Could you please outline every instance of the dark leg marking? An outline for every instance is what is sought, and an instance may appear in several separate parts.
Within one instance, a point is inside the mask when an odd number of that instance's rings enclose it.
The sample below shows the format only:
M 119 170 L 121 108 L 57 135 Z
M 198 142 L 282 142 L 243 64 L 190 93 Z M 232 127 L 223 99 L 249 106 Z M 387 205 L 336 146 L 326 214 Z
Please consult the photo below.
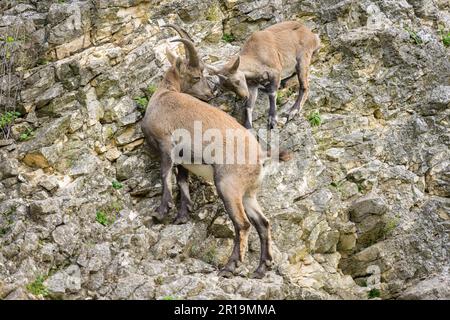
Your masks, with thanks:
M 192 202 L 190 198 L 189 187 L 188 181 L 189 173 L 187 169 L 180 165 L 177 165 L 177 171 L 176 178 L 180 193 L 180 208 L 176 217 L 173 224 L 183 224 L 189 221 L 189 213 L 192 209 Z

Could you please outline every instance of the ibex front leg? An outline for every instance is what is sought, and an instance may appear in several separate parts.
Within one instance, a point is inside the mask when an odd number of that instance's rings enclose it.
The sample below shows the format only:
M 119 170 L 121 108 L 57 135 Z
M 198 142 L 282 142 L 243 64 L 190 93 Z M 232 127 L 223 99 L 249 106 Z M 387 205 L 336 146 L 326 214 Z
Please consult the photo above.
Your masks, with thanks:
M 299 85 L 299 92 L 296 100 L 289 112 L 287 121 L 290 121 L 299 111 L 303 106 L 307 98 L 309 91 L 309 84 L 308 80 L 309 72 L 309 68 L 311 60 L 311 54 L 300 54 L 297 58 L 296 72 L 298 77 Z
M 250 86 L 249 88 L 248 86 L 249 94 L 249 98 L 246 103 L 246 116 L 245 127 L 248 129 L 252 129 L 252 119 L 253 109 L 257 99 L 258 93 L 258 87 L 256 86 Z
M 278 120 L 276 108 L 276 99 L 277 91 L 279 87 L 280 83 L 280 81 L 279 77 L 275 77 L 270 80 L 270 84 L 266 87 L 268 93 L 269 99 L 269 105 L 270 103 L 269 111 L 268 126 L 270 130 L 276 128 Z

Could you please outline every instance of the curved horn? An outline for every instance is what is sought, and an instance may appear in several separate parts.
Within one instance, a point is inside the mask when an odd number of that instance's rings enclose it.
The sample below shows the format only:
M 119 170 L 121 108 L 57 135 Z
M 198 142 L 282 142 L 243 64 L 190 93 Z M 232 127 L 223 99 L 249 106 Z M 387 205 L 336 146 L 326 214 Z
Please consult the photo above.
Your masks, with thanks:
M 193 40 L 186 31 L 182 28 L 176 25 L 172 24 L 167 24 L 160 27 L 165 28 L 173 28 L 179 34 L 181 38 L 187 39 L 193 42 Z
M 188 62 L 189 60 L 189 65 L 192 67 L 199 67 L 200 63 L 199 57 L 194 45 L 190 40 L 179 38 L 180 39 L 175 39 L 170 42 L 181 42 L 184 44 L 186 51 L 187 55 L 189 55 Z

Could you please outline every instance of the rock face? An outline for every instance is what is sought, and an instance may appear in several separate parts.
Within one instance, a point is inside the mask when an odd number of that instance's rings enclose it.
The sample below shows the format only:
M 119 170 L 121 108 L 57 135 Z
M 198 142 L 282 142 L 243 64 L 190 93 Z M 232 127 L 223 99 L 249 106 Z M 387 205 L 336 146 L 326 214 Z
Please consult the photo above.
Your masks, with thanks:
M 31 298 L 100 299 L 161 299 L 169 296 L 184 299 L 366 299 L 371 289 L 381 290 L 381 298 L 449 298 L 450 159 L 448 126 L 450 105 L 450 49 L 441 42 L 439 29 L 450 30 L 449 1 L 385 0 L 341 1 L 278 0 L 272 1 L 163 0 L 19 1 L 13 0 L 0 3 L 0 39 L 17 29 L 30 37 L 13 36 L 16 43 L 29 46 L 26 65 L 16 71 L 24 77 L 17 107 L 25 121 L 16 121 L 12 131 L 21 134 L 26 126 L 34 132 L 31 138 L 0 142 L 0 299 Z M 295 153 L 292 161 L 279 165 L 265 180 L 259 200 L 272 225 L 276 267 L 262 280 L 247 279 L 249 272 L 257 265 L 260 243 L 254 229 L 250 235 L 248 257 L 234 279 L 217 278 L 217 271 L 231 253 L 233 230 L 213 187 L 192 176 L 191 186 L 194 209 L 187 225 L 154 224 L 150 217 L 160 200 L 159 164 L 145 147 L 139 123 L 143 108 L 134 100 L 152 95 L 147 87 L 157 85 L 168 64 L 164 56 L 166 40 L 176 38 L 176 33 L 159 27 L 168 21 L 183 26 L 193 37 L 205 61 L 212 63 L 232 56 L 250 33 L 288 18 L 303 21 L 321 36 L 323 47 L 311 67 L 309 99 L 301 113 L 288 124 L 280 117 L 281 144 Z M 265 128 L 268 99 L 261 93 L 254 114 L 256 127 Z M 210 102 L 239 117 L 240 103 L 225 96 Z M 293 105 L 297 83 L 287 82 L 281 111 Z M 312 126 L 307 119 L 314 110 L 320 110 L 321 126 Z M 224 34 L 232 34 L 236 40 L 230 43 L 221 40 Z M 34 290 L 37 282 L 47 290 Z

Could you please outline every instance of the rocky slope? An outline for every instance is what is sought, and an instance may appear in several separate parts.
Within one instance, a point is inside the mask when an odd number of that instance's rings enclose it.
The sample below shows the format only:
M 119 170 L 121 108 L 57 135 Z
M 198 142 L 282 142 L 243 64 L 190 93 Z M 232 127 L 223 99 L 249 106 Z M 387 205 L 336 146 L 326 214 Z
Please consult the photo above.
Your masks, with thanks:
M 320 299 L 411 298 L 449 298 L 450 160 L 449 147 L 450 49 L 444 45 L 439 29 L 450 30 L 450 6 L 447 0 L 318 0 L 224 0 L 111 0 L 61 1 L 7 0 L 0 3 L 0 38 L 12 48 L 9 55 L 3 50 L 3 65 L 14 65 L 12 71 L 1 69 L 0 113 L 14 109 L 22 113 L 11 128 L 11 140 L 0 140 L 0 299 L 39 298 L 89 299 L 235 299 Z M 192 195 L 195 205 L 191 222 L 184 225 L 154 224 L 151 215 L 160 200 L 159 164 L 145 148 L 139 124 L 143 110 L 136 101 L 145 101 L 167 66 L 164 54 L 167 39 L 176 37 L 175 33 L 158 27 L 170 21 L 185 27 L 193 37 L 205 61 L 214 63 L 232 56 L 245 38 L 253 31 L 286 19 L 301 20 L 319 33 L 324 46 L 311 69 L 309 99 L 300 115 L 287 125 L 280 121 L 282 144 L 295 152 L 293 161 L 280 165 L 266 180 L 259 199 L 272 225 L 277 268 L 261 281 L 246 277 L 256 265 L 259 252 L 258 236 L 252 230 L 249 255 L 238 276 L 231 279 L 217 278 L 217 270 L 231 252 L 233 230 L 212 186 L 191 177 Z M 211 103 L 238 116 L 240 103 L 230 96 L 218 97 Z M 297 83 L 293 81 L 280 93 L 281 110 L 292 105 Z M 258 127 L 265 127 L 268 99 L 260 94 L 255 117 Z M 318 109 L 322 124 L 313 127 L 308 119 Z M 17 99 L 6 92 L 19 86 L 21 91 Z

